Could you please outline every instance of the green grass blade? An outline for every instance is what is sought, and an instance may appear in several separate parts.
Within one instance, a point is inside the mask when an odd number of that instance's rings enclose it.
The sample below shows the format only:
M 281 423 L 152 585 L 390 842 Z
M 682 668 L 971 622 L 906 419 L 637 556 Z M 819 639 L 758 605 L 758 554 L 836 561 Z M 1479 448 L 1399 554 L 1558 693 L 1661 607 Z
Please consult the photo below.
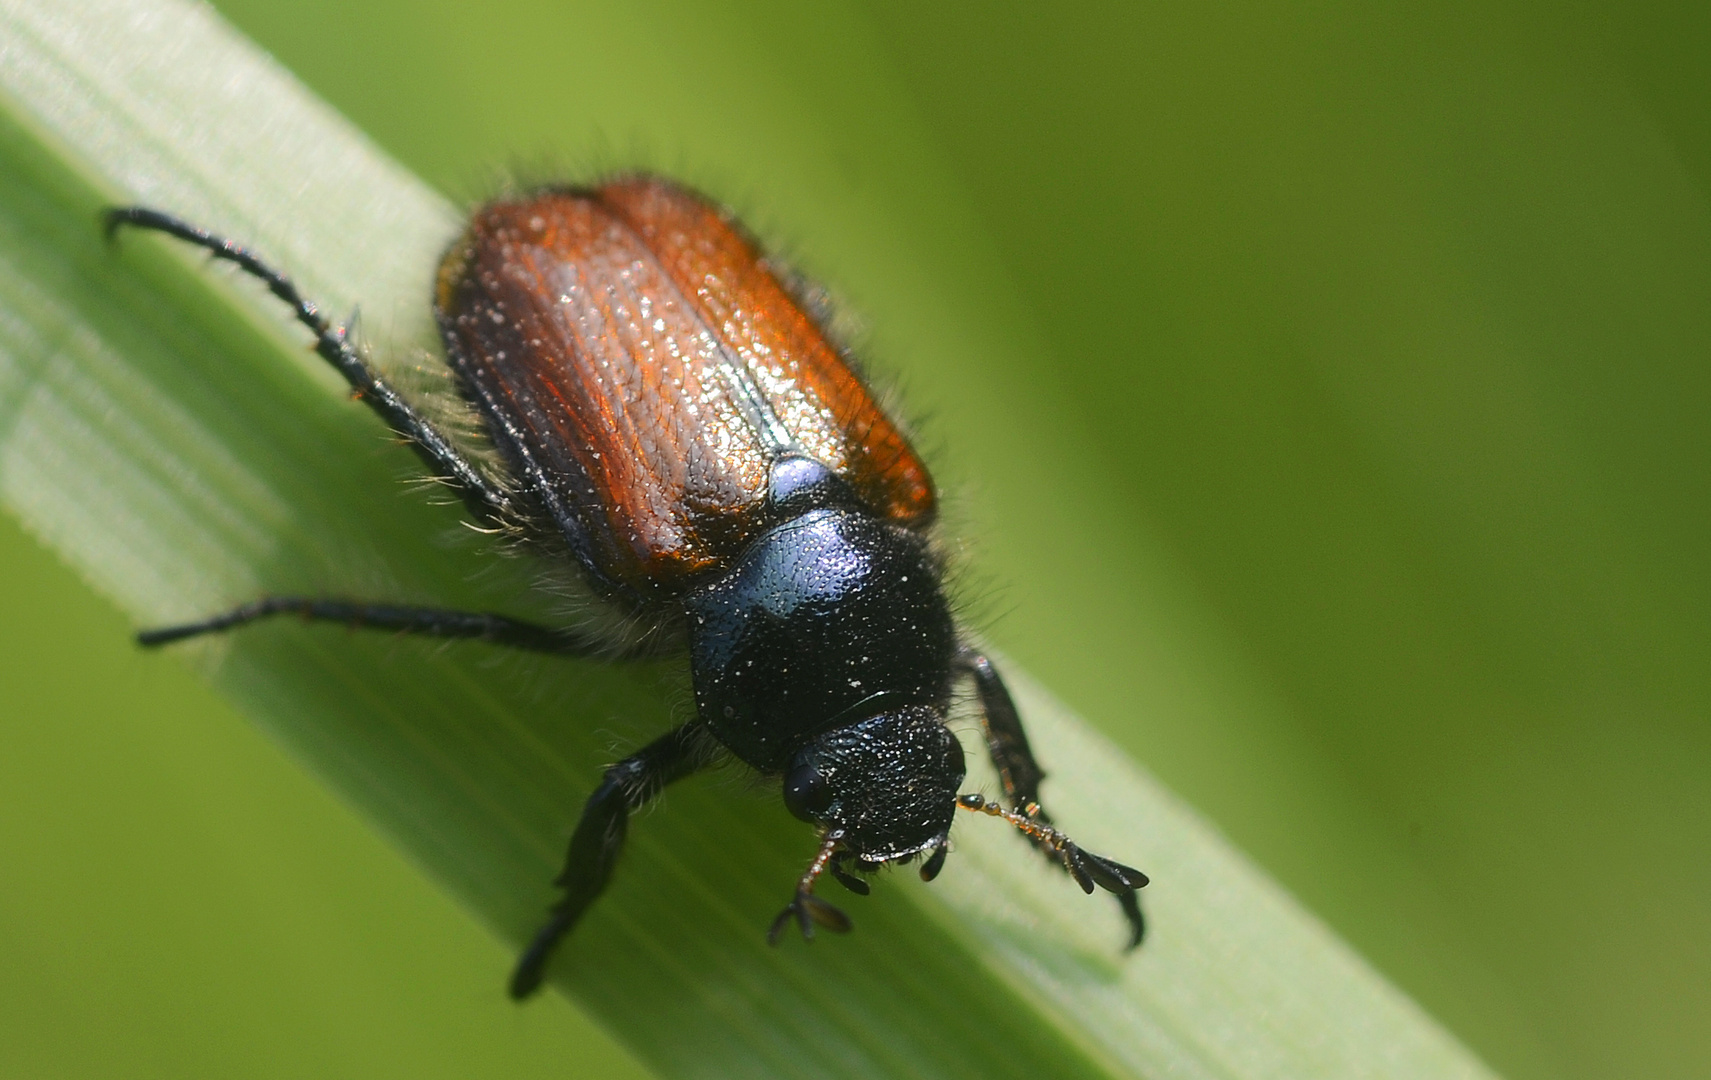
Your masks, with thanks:
M 102 204 L 146 200 L 255 243 L 336 313 L 360 307 L 365 337 L 385 364 L 432 372 L 427 283 L 457 215 L 203 8 L 169 2 L 34 4 L 5 0 L 0 14 L 0 499 L 139 625 L 191 616 L 264 591 L 313 591 L 548 614 L 527 592 L 528 565 L 494 561 L 449 508 L 400 487 L 415 463 L 302 347 L 303 337 L 258 288 L 160 240 L 132 237 L 115 254 L 94 228 Z M 1484 1067 L 1105 740 L 1018 676 L 1025 712 L 1058 783 L 1051 791 L 1057 816 L 1089 844 L 1144 866 L 1155 934 L 1142 954 L 1123 960 L 1113 905 L 1087 900 L 998 829 L 965 824 L 946 874 L 930 887 L 897 873 L 853 909 L 856 937 L 768 950 L 760 936 L 811 849 L 811 837 L 768 797 L 723 774 L 688 783 L 637 825 L 621 879 L 565 950 L 555 982 L 662 1076 L 1484 1076 Z M 452 649 L 280 625 L 182 650 L 223 690 L 504 939 L 520 940 L 542 912 L 572 814 L 604 761 L 666 727 L 685 704 L 681 673 L 513 658 L 473 645 Z

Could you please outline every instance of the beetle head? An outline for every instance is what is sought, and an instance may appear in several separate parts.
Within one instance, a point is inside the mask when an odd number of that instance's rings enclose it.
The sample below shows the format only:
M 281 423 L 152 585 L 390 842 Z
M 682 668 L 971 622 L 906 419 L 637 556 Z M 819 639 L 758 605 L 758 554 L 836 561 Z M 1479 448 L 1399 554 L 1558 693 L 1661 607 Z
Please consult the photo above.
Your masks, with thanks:
M 786 807 L 796 816 L 841 835 L 842 845 L 864 862 L 875 863 L 899 859 L 942 844 L 956 811 L 958 790 L 966 772 L 962 748 L 936 708 L 910 705 L 827 731 L 812 739 L 795 754 L 785 772 L 783 794 Z

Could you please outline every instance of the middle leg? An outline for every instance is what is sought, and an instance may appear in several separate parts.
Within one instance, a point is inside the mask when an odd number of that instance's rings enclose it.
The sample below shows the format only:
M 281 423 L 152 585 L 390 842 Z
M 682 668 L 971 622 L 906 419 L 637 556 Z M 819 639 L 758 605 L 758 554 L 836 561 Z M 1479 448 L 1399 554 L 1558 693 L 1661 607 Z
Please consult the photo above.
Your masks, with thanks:
M 550 628 L 500 615 L 362 601 L 275 596 L 262 598 L 200 621 L 144 630 L 135 635 L 139 645 L 156 647 L 207 634 L 222 632 L 277 615 L 294 614 L 305 620 L 338 623 L 352 629 L 374 629 L 439 638 L 479 640 L 524 650 L 570 656 L 606 655 L 613 651 L 593 636 L 573 630 Z M 612 659 L 627 658 L 621 650 Z
M 538 990 L 553 950 L 607 887 L 626 838 L 629 815 L 655 798 L 668 784 L 691 774 L 712 758 L 711 738 L 693 721 L 652 742 L 637 753 L 607 768 L 602 782 L 588 800 L 570 844 L 564 868 L 556 882 L 565 892 L 520 958 L 508 987 L 512 998 L 520 1001 Z

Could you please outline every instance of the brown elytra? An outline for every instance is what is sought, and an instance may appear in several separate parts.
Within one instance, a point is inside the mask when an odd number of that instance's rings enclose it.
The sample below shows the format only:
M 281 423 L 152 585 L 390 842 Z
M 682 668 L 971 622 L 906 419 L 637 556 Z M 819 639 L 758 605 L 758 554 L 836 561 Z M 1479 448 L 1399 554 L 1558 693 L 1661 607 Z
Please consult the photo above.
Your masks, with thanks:
M 770 465 L 789 447 L 822 463 L 848 482 L 871 513 L 904 524 L 924 526 L 934 514 L 935 497 L 928 471 L 820 327 L 769 267 L 757 247 L 720 209 L 669 181 L 630 176 L 590 189 L 548 190 L 482 207 L 441 265 L 435 305 L 452 362 L 483 406 L 495 439 L 590 568 L 614 591 L 641 602 L 682 591 L 702 572 L 728 563 L 763 526 Z

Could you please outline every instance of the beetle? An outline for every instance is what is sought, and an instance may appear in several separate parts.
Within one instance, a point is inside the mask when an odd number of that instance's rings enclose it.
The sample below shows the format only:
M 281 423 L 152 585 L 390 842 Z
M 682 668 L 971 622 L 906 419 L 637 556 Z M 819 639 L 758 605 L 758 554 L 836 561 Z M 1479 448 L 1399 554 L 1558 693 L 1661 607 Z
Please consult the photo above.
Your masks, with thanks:
M 1136 893 L 1148 880 L 1140 871 L 1082 849 L 1055 827 L 1040 802 L 1041 771 L 1000 673 L 956 628 L 931 532 L 938 498 L 927 468 L 827 333 L 813 303 L 720 205 L 660 177 L 636 173 L 593 186 L 541 188 L 480 207 L 439 266 L 433 308 L 459 390 L 479 411 L 504 467 L 486 471 L 368 363 L 347 334 L 250 249 L 159 210 L 134 206 L 107 211 L 106 230 L 149 229 L 191 243 L 259 278 L 314 335 L 316 350 L 464 501 L 472 516 L 579 568 L 594 592 L 619 611 L 662 628 L 642 643 L 617 647 L 585 627 L 545 627 L 505 616 L 370 602 L 272 595 L 194 623 L 141 631 L 140 644 L 158 646 L 280 615 L 436 637 L 477 639 L 539 652 L 620 660 L 657 654 L 659 640 L 687 646 L 696 715 L 605 771 L 571 837 L 556 905 L 517 963 L 508 990 L 519 1000 L 538 989 L 553 949 L 608 885 L 625 840 L 628 818 L 668 785 L 728 755 L 779 783 L 786 810 L 818 829 L 820 847 L 766 936 L 773 944 L 793 922 L 802 934 L 851 929 L 849 917 L 813 892 L 823 874 L 864 895 L 880 866 L 921 859 L 920 876 L 931 881 L 943 867 L 957 809 L 993 815 L 1016 827 L 1089 894 L 1099 887 L 1116 895 L 1136 947 L 1146 931 Z M 966 772 L 962 747 L 946 723 L 956 685 L 972 681 L 990 754 L 1004 786 L 1002 802 L 959 790 Z

